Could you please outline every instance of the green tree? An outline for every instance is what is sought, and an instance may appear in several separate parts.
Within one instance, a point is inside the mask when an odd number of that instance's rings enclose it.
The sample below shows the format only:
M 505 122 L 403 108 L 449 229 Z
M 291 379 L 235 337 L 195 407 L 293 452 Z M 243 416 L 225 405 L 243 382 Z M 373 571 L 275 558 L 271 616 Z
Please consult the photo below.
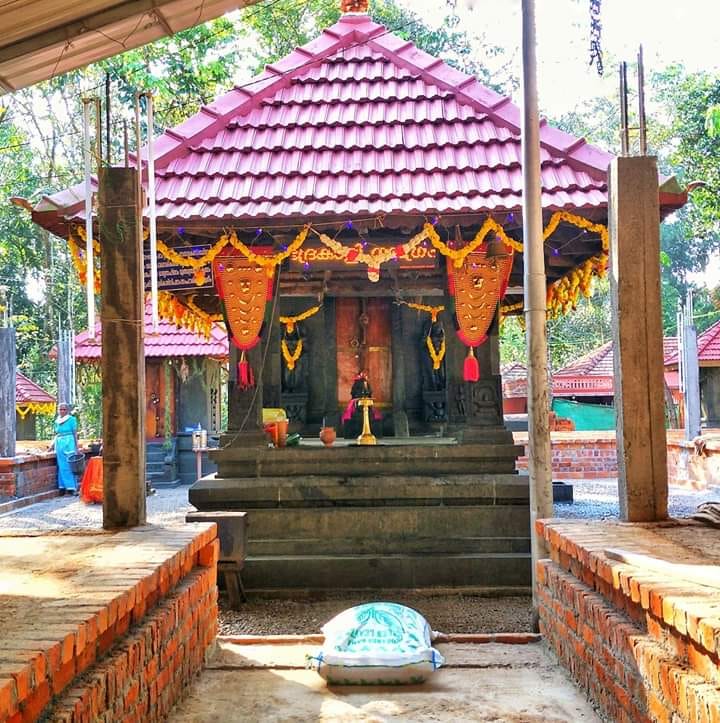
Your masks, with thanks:
M 416 44 L 420 48 L 465 72 L 476 76 L 481 82 L 501 92 L 508 92 L 518 86 L 512 67 L 514 57 L 482 36 L 474 39 L 460 27 L 458 17 L 450 13 L 439 27 L 431 27 L 417 14 L 402 7 L 394 0 L 375 0 L 370 3 L 369 14 L 375 21 L 384 25 L 393 33 Z M 301 3 L 288 0 L 282 4 L 264 3 L 245 10 L 240 32 L 249 42 L 255 72 L 261 71 L 264 66 L 290 53 L 295 47 L 305 44 L 339 19 L 340 9 L 337 0 L 311 0 Z

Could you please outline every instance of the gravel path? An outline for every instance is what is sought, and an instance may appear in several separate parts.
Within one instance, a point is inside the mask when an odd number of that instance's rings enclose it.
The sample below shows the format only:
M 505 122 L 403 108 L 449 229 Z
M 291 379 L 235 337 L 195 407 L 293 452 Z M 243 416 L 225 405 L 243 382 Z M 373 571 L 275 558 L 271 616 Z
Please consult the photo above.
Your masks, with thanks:
M 617 519 L 619 514 L 616 479 L 603 479 L 601 480 L 575 480 L 569 483 L 573 485 L 574 502 L 555 504 L 554 510 L 557 517 L 570 518 L 599 519 Z M 720 500 L 720 490 L 713 488 L 706 490 L 694 491 L 676 487 L 669 487 L 669 513 L 671 517 L 689 517 L 700 504 L 707 501 Z
M 102 528 L 102 504 L 86 504 L 77 497 L 64 496 L 29 506 L 0 516 L 0 530 L 11 528 L 44 530 L 63 529 L 75 527 Z M 184 522 L 186 512 L 195 509 L 188 502 L 188 485 L 170 489 L 159 489 L 147 499 L 147 512 L 148 522 L 159 525 L 173 523 Z
M 225 635 L 312 634 L 320 632 L 321 627 L 333 617 L 348 608 L 358 604 L 382 600 L 404 604 L 417 610 L 426 618 L 433 629 L 447 633 L 531 632 L 531 600 L 529 596 L 489 597 L 467 594 L 447 594 L 437 595 L 395 590 L 361 594 L 328 594 L 295 599 L 251 599 L 238 611 L 228 610 L 222 594 L 220 598 L 219 633 Z

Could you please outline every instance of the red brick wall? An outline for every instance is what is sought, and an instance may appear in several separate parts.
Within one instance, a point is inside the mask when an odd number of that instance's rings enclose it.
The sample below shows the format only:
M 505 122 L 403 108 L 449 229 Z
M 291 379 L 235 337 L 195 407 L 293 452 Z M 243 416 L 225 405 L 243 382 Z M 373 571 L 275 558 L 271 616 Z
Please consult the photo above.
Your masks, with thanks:
M 0 497 L 24 497 L 52 490 L 57 487 L 57 470 L 55 454 L 39 454 L 0 459 Z
M 550 545 L 552 559 L 539 561 L 537 569 L 539 607 L 541 631 L 551 648 L 576 681 L 610 720 L 631 723 L 650 721 L 680 723 L 700 721 L 714 723 L 720 722 L 720 670 L 716 627 L 703 625 L 702 619 L 686 614 L 677 598 L 683 594 L 676 581 L 660 579 L 651 573 L 623 573 L 621 564 L 613 570 L 573 535 L 558 535 L 551 523 L 539 525 Z M 588 530 L 588 540 L 597 540 L 597 533 Z
M 615 432 L 551 432 L 552 461 L 553 477 L 557 479 L 588 479 L 611 478 L 617 476 L 617 460 Z M 527 470 L 527 432 L 514 432 L 515 444 L 525 445 L 526 455 L 518 459 L 517 464 L 518 469 Z
M 701 450 L 692 442 L 684 442 L 684 434 L 676 430 L 669 430 L 667 447 L 668 477 L 670 484 L 693 489 L 705 489 L 713 485 L 720 485 L 720 441 L 717 436 L 719 430 L 704 430 L 703 435 L 705 443 Z
M 88 619 L 87 606 L 74 607 L 71 602 L 63 612 L 69 622 L 66 634 L 55 641 L 25 641 L 38 647 L 31 664 L 22 668 L 11 664 L 12 673 L 5 676 L 0 660 L 0 720 L 16 723 L 44 718 L 59 723 L 83 723 L 87 721 L 140 722 L 165 720 L 172 707 L 182 696 L 187 686 L 202 668 L 206 654 L 217 634 L 217 564 L 219 545 L 214 527 L 197 537 L 191 551 L 180 550 L 152 575 L 133 587 L 125 587 L 118 577 L 118 596 Z M 87 619 L 74 633 L 70 631 L 78 619 Z

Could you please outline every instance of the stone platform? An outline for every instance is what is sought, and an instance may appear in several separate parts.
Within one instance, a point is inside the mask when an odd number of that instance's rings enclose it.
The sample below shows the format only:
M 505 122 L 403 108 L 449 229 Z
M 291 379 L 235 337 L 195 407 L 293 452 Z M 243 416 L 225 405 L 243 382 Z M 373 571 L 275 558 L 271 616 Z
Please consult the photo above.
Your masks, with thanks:
M 720 721 L 720 536 L 717 530 L 686 520 L 639 524 L 561 520 L 543 520 L 537 524 L 548 542 L 552 559 L 538 562 L 538 594 L 542 633 L 579 685 L 611 721 L 671 721 L 678 723 L 701 721 Z M 616 559 L 618 551 L 628 563 Z
M 0 542 L 0 721 L 33 721 L 41 718 L 53 721 L 115 720 L 162 721 L 202 666 L 206 650 L 213 644 L 217 625 L 216 565 L 217 545 L 215 524 L 169 527 L 144 527 L 116 533 L 80 529 L 62 533 L 2 532 Z
M 242 578 L 249 590 L 304 589 L 350 589 L 442 587 L 524 588 L 530 584 L 528 478 L 513 473 L 518 448 L 511 444 L 415 444 L 407 443 L 385 444 L 373 447 L 343 446 L 326 449 L 313 446 L 286 449 L 230 448 L 212 453 L 218 465 L 218 474 L 200 479 L 189 491 L 190 502 L 201 510 L 238 509 L 248 511 L 248 556 Z

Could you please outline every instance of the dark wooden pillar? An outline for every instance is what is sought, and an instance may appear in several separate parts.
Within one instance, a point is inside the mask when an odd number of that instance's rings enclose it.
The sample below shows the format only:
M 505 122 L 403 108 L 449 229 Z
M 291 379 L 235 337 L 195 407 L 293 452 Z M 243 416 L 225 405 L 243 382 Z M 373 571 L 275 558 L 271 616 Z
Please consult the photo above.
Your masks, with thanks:
M 325 393 L 324 410 L 324 415 L 327 426 L 337 426 L 339 434 L 339 425 L 340 421 L 337 382 L 337 348 L 336 325 L 336 307 L 335 298 L 325 297 L 322 312 L 323 316 L 325 336 L 323 371 Z
M 658 173 L 655 157 L 619 157 L 610 164 L 609 183 L 609 224 L 611 255 L 611 293 L 613 313 L 615 401 L 617 416 L 618 477 L 621 518 L 626 521 L 652 521 L 666 519 L 668 491 L 666 440 L 664 421 L 662 317 L 660 294 Z
M 16 450 L 16 339 L 14 328 L 0 328 L 0 457 L 14 457 Z
M 102 360 L 103 396 L 103 472 L 104 476 L 103 525 L 106 529 L 143 525 L 146 520 L 145 472 L 145 397 L 143 249 L 142 240 L 138 238 L 137 210 L 136 206 L 137 176 L 135 169 L 107 168 L 100 171 L 99 184 L 99 234 L 102 246 Z
M 262 372 L 262 352 L 266 342 L 264 338 L 253 349 L 246 353 L 246 357 L 252 368 L 255 380 L 255 386 L 247 389 L 241 389 L 238 379 L 238 364 L 240 360 L 240 352 L 230 343 L 230 366 L 228 382 L 228 426 L 227 433 L 221 438 L 221 446 L 246 446 L 250 444 L 264 444 L 265 436 L 262 430 L 263 387 Z
M 398 304 L 392 304 L 390 311 L 391 315 L 391 336 L 392 374 L 392 404 L 394 435 L 398 437 L 409 437 L 409 425 L 406 407 L 406 399 L 407 395 L 405 373 L 405 337 L 403 328 L 402 307 Z

